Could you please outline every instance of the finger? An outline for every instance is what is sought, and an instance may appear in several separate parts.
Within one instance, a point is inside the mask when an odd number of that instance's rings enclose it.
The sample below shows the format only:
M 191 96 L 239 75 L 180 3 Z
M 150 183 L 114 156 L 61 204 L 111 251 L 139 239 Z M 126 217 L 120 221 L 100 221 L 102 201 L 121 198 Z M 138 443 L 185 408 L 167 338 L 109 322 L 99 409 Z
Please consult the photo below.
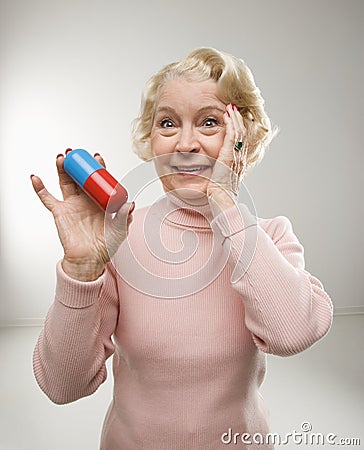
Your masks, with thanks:
M 225 135 L 222 147 L 221 147 L 218 158 L 215 163 L 212 177 L 214 182 L 223 183 L 229 183 L 231 176 L 231 172 L 233 168 L 234 164 L 234 152 L 233 148 L 235 140 L 235 134 L 232 120 L 230 114 L 228 107 L 224 115 L 225 131 Z
M 232 153 L 235 142 L 236 142 L 234 125 L 232 117 L 233 110 L 231 106 L 232 105 L 228 105 L 226 109 L 226 113 L 224 115 L 225 131 L 225 135 L 222 147 L 219 154 L 219 158 L 223 160 L 225 163 L 230 164 L 233 158 L 233 154 Z
M 67 173 L 64 169 L 64 158 L 63 154 L 58 154 L 56 160 L 56 165 L 59 179 L 59 183 L 62 194 L 64 199 L 66 199 L 71 196 L 79 194 L 79 190 L 77 185 Z
M 58 202 L 58 201 L 53 195 L 48 192 L 40 178 L 34 175 L 31 175 L 31 180 L 34 190 L 38 196 L 45 207 L 50 211 L 52 211 L 54 207 Z
M 135 203 L 134 202 L 130 203 L 129 202 L 122 205 L 122 206 L 117 212 L 113 220 L 113 224 L 118 228 L 125 229 L 125 227 L 128 227 L 129 223 L 132 219 L 132 213 L 134 209 L 135 205 Z
M 239 178 L 244 176 L 246 170 L 247 158 L 247 150 L 248 152 L 247 141 L 248 138 L 247 133 L 247 128 L 246 128 L 241 114 L 236 105 L 234 105 L 235 117 L 237 121 L 237 129 L 240 130 L 240 135 L 237 140 L 242 142 L 242 147 L 240 151 L 237 156 L 237 163 L 236 172 Z
M 231 116 L 235 132 L 235 142 L 238 141 L 242 141 L 244 140 L 245 132 L 245 128 L 242 119 L 242 117 L 236 105 L 232 105 L 232 111 Z
M 242 116 L 238 108 L 235 105 L 235 116 L 237 119 L 237 126 L 241 133 L 242 140 L 244 140 L 245 137 L 246 139 L 247 133 L 247 129 L 244 123 L 243 117 Z
M 105 162 L 103 158 L 99 153 L 96 153 L 95 152 L 94 157 L 105 169 L 106 167 L 106 166 Z
M 133 216 L 132 213 L 129 213 L 127 219 L 127 232 L 129 229 L 129 227 L 133 220 Z

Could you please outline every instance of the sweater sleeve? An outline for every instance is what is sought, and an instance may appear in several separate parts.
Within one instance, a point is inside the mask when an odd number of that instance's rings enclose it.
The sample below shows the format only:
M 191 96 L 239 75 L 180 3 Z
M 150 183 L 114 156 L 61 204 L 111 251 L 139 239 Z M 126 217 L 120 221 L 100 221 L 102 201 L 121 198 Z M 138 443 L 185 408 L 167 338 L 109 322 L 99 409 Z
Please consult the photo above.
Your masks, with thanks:
M 112 267 L 109 263 L 104 272 L 97 280 L 89 282 L 83 282 L 75 280 L 66 275 L 59 262 L 56 267 L 57 279 L 55 299 L 47 314 L 44 326 L 38 339 L 33 356 L 33 368 L 36 379 L 43 392 L 56 404 L 64 404 L 92 394 L 107 378 L 106 359 L 114 353 L 114 347 L 111 337 L 115 328 L 119 310 L 116 278 Z
M 241 204 L 232 207 L 219 214 L 212 222 L 212 228 L 222 236 L 222 244 L 228 255 L 228 260 L 233 272 L 231 281 L 234 289 L 241 294 L 245 309 L 245 319 L 247 328 L 251 331 L 253 339 L 259 349 L 264 352 L 282 356 L 288 356 L 301 352 L 326 335 L 332 323 L 333 309 L 331 300 L 318 279 L 305 270 L 304 250 L 294 233 L 289 219 L 282 215 L 270 220 L 256 219 L 245 205 Z

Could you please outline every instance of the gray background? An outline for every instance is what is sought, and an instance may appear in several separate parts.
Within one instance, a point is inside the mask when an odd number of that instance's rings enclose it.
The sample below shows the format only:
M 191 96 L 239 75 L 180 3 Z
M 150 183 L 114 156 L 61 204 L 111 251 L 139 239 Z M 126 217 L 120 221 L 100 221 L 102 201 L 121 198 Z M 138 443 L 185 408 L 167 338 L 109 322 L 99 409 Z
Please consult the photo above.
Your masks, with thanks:
M 1 54 L 1 168 L 1 233 L 2 321 L 44 317 L 53 296 L 55 263 L 62 255 L 52 217 L 42 206 L 32 190 L 29 179 L 31 172 L 40 175 L 49 189 L 59 196 L 54 157 L 67 148 L 84 148 L 104 155 L 111 173 L 119 179 L 140 162 L 130 147 L 130 126 L 139 109 L 140 93 L 146 79 L 165 64 L 183 57 L 195 47 L 212 46 L 243 58 L 252 69 L 266 102 L 266 108 L 273 121 L 281 130 L 260 165 L 247 176 L 246 184 L 253 197 L 258 215 L 264 218 L 284 215 L 290 218 L 295 232 L 305 249 L 306 269 L 320 279 L 337 307 L 357 307 L 363 305 L 363 213 L 362 188 L 363 52 L 363 1 L 219 1 L 198 2 L 144 1 L 16 1 L 2 1 L 0 30 Z
M 363 1 L 314 0 L 218 1 L 95 1 L 9 0 L 0 2 L 0 147 L 1 267 L 0 354 L 4 369 L 0 373 L 0 450 L 97 450 L 102 421 L 111 397 L 112 377 L 94 395 L 64 407 L 53 405 L 39 390 L 32 375 L 31 356 L 43 317 L 53 299 L 56 261 L 63 256 L 52 218 L 33 193 L 29 179 L 31 173 L 39 174 L 52 192 L 59 194 L 54 157 L 68 147 L 81 147 L 103 154 L 112 173 L 121 178 L 141 162 L 130 150 L 130 122 L 138 113 L 141 90 L 147 78 L 164 64 L 181 58 L 198 46 L 212 46 L 244 58 L 251 68 L 266 100 L 267 111 L 281 130 L 261 164 L 248 175 L 246 182 L 260 217 L 288 216 L 305 250 L 306 268 L 323 282 L 335 305 L 337 315 L 329 335 L 304 353 L 291 358 L 268 357 L 268 375 L 262 390 L 271 414 L 271 430 L 283 434 L 299 430 L 302 421 L 311 421 L 314 432 L 334 432 L 340 437 L 361 437 L 363 446 L 363 363 L 362 359 L 363 325 L 363 216 L 362 185 L 363 153 L 361 136 L 363 131 Z M 297 449 L 298 445 L 287 445 L 282 449 Z

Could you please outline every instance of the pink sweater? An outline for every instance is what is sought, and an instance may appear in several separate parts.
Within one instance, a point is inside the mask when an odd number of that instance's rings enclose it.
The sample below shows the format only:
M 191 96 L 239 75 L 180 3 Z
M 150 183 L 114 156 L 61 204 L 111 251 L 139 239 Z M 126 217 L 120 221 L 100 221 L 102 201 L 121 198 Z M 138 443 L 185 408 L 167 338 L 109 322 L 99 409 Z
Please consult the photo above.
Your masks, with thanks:
M 169 195 L 155 206 L 135 211 L 129 235 L 102 276 L 94 282 L 79 282 L 68 277 L 58 263 L 56 294 L 34 352 L 34 372 L 40 387 L 53 402 L 60 404 L 67 403 L 92 394 L 107 377 L 105 360 L 113 354 L 114 394 L 104 424 L 101 441 L 101 450 L 217 450 L 229 447 L 226 433 L 268 433 L 268 413 L 259 391 L 266 369 L 266 352 L 285 357 L 303 351 L 327 333 L 332 322 L 332 304 L 320 281 L 304 269 L 303 248 L 293 232 L 291 222 L 284 215 L 269 219 L 255 218 L 244 205 L 230 208 L 213 219 L 207 205 L 195 212 Z M 272 449 L 270 445 L 245 446 L 239 441 L 235 446 L 242 449 Z M 165 253 L 159 244 L 160 238 L 165 248 Z

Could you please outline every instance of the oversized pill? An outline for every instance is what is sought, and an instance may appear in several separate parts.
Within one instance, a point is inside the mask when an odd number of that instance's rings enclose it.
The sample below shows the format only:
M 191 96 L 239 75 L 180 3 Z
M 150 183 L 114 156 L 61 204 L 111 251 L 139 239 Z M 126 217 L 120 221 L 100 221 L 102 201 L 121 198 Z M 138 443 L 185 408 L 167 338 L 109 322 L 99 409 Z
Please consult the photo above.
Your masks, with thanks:
M 90 154 L 86 150 L 80 149 L 76 149 L 67 153 L 64 163 L 64 169 L 71 177 L 84 191 L 92 199 L 104 210 L 111 212 L 117 211 L 128 199 L 128 194 L 125 188 Z

